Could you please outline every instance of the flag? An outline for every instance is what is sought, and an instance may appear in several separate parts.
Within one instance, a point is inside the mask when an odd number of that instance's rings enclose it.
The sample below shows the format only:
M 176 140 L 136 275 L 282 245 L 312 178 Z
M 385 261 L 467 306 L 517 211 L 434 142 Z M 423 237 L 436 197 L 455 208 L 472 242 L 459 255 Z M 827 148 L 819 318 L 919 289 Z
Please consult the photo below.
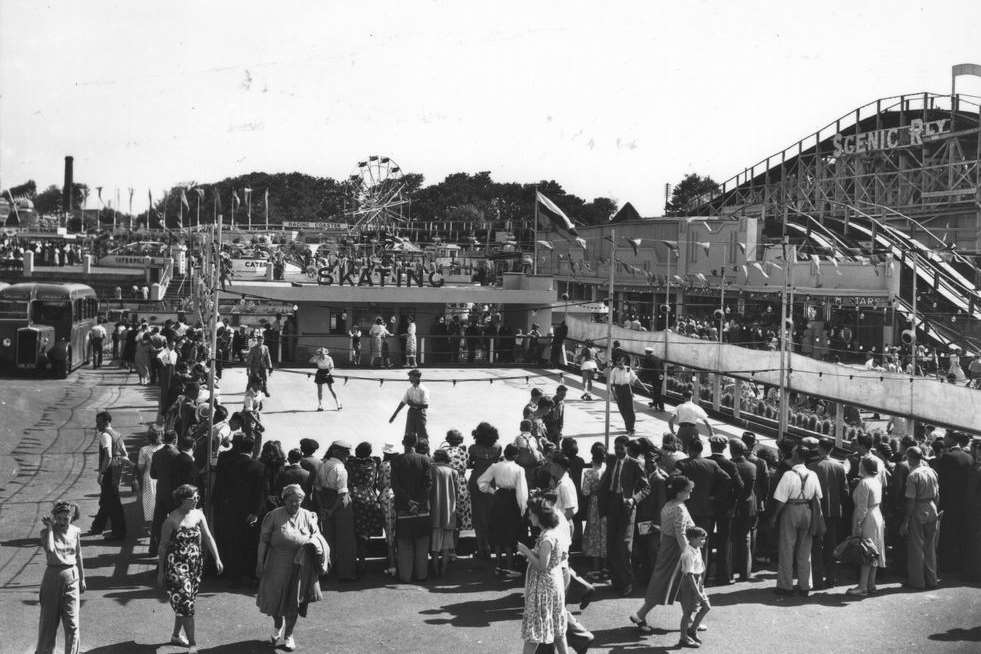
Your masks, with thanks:
M 235 190 L 232 191 L 233 209 L 233 213 L 239 207 L 240 203 L 240 201 Z
M 745 243 L 741 242 L 737 242 L 737 246 L 738 246 L 743 255 L 745 255 L 747 251 L 747 246 Z
M 708 222 L 708 219 L 701 217 L 690 217 L 685 219 L 689 224 L 702 223 L 708 233 L 713 234 L 718 230 L 713 230 Z
M 698 272 L 696 274 L 695 272 L 695 277 L 701 282 L 707 284 L 708 282 L 707 277 L 703 274 L 705 273 Z
M 553 246 L 552 245 L 549 241 L 545 240 L 537 240 L 536 243 L 541 246 L 548 250 L 553 250 Z
M 200 187 L 198 187 L 194 189 L 195 192 L 198 196 L 199 201 L 203 199 L 205 194 L 205 190 Z
M 180 192 L 180 198 L 181 204 L 185 209 L 190 210 L 189 204 L 185 189 L 182 188 Z
M 102 191 L 103 187 L 99 186 L 100 187 L 96 187 L 98 199 L 101 206 L 103 204 L 102 195 Z
M 540 192 L 536 191 L 536 200 L 539 207 L 552 224 L 557 230 L 578 239 L 579 235 L 574 225 L 567 215 L 553 202 Z
M 707 257 L 710 253 L 711 243 L 707 241 L 702 242 L 695 242 L 695 244 L 703 248 Z
M 842 276 L 842 274 L 840 270 L 839 269 L 839 264 L 837 258 L 833 257 L 830 260 L 835 269 L 836 275 L 838 276 Z
M 665 240 L 661 240 L 660 242 L 667 246 L 670 252 L 678 254 L 678 245 L 677 241 Z
M 267 212 L 268 212 L 269 202 L 269 192 L 268 188 L 267 188 L 264 193 L 264 203 L 266 211 Z
M 749 275 L 748 272 L 748 267 L 746 264 L 742 264 L 741 267 L 745 279 L 748 280 Z
M 764 278 L 769 279 L 769 274 L 765 270 L 761 262 L 753 262 L 753 267 L 759 271 Z
M 642 243 L 642 239 L 638 238 L 632 239 L 627 238 L 629 239 L 625 239 L 630 246 L 632 247 L 635 257 L 639 255 L 639 247 Z
M 814 263 L 816 267 L 818 274 L 820 274 L 821 268 L 821 261 L 820 256 L 816 254 L 812 254 L 811 259 Z

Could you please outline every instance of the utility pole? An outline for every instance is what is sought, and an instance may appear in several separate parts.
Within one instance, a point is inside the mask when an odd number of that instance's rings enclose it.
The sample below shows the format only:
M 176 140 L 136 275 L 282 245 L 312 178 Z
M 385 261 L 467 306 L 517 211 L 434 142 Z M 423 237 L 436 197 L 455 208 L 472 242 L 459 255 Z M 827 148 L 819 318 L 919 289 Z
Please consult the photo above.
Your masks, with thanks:
M 611 376 L 614 365 L 612 358 L 612 334 L 614 299 L 615 254 L 616 250 L 615 229 L 611 227 L 610 234 L 611 247 L 610 251 L 608 285 L 607 341 L 607 375 L 606 379 L 607 391 L 605 407 L 605 422 L 604 439 L 605 447 L 609 452 L 610 440 L 611 397 L 613 392 L 611 381 Z

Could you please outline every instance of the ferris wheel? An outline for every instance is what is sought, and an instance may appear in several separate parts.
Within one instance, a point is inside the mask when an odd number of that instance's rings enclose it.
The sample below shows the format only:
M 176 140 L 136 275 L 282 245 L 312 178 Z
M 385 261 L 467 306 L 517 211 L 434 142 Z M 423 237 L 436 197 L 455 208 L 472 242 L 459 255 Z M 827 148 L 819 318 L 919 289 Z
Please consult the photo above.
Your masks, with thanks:
M 346 213 L 352 231 L 361 230 L 399 223 L 406 221 L 407 207 L 409 201 L 404 192 L 405 182 L 401 168 L 390 157 L 380 156 L 371 156 L 366 160 L 358 162 L 355 172 L 350 175 L 349 182 L 352 194 L 353 206 Z

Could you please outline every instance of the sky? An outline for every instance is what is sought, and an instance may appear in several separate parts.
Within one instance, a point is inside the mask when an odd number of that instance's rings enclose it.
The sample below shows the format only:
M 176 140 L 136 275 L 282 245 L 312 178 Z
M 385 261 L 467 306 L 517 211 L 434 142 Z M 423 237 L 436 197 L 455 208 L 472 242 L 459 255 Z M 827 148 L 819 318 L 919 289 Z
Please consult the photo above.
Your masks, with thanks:
M 103 187 L 106 200 L 119 188 L 127 209 L 126 188 L 135 187 L 134 211 L 145 210 L 147 188 L 157 196 L 176 184 L 209 182 L 254 171 L 292 172 L 346 179 L 368 155 L 390 156 L 404 171 L 422 173 L 429 184 L 455 172 L 491 171 L 495 180 L 526 182 L 552 178 L 576 195 L 632 202 L 642 215 L 661 215 L 666 185 L 694 172 L 722 181 L 876 98 L 926 91 L 949 93 L 952 64 L 981 62 L 981 1 L 805 1 L 577 2 L 427 0 L 355 2 L 247 2 L 0 0 L 0 188 L 34 179 L 40 188 L 62 183 L 64 155 L 75 156 L 75 181 Z M 961 77 L 957 90 L 981 96 L 981 78 Z

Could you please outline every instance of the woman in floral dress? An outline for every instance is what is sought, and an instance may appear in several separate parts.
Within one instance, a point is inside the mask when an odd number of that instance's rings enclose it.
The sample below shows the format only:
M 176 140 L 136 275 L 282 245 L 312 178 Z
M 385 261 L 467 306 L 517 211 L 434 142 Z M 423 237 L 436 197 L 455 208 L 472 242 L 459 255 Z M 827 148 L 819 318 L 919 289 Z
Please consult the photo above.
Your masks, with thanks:
M 599 504 L 599 494 L 600 480 L 605 469 L 606 446 L 597 442 L 591 448 L 591 467 L 584 470 L 582 481 L 582 492 L 588 503 L 585 529 L 583 535 L 583 554 L 593 559 L 593 570 L 598 573 L 602 568 L 606 555 L 606 517 L 600 515 Z
M 371 457 L 372 447 L 369 442 L 362 442 L 355 448 L 355 457 L 348 460 L 349 490 L 353 504 L 354 526 L 357 545 L 357 559 L 359 567 L 363 570 L 365 563 L 365 554 L 370 538 L 380 534 L 383 526 L 383 515 L 377 492 L 378 472 L 377 461 Z
M 459 530 L 472 528 L 472 509 L 470 495 L 466 478 L 466 472 L 469 457 L 467 447 L 463 445 L 463 436 L 460 431 L 454 429 L 448 431 L 446 437 L 446 443 L 440 447 L 448 452 L 451 467 L 456 471 L 458 484 L 456 509 L 457 521 L 457 531 L 456 542 L 459 538 Z M 451 557 L 455 556 L 455 547 Z
M 394 446 L 387 443 L 383 450 L 383 458 L 378 468 L 378 496 L 382 511 L 388 558 L 388 566 L 385 573 L 391 576 L 396 575 L 396 541 L 395 537 L 396 515 L 394 504 L 394 491 L 392 487 L 391 470 L 391 461 L 396 455 Z
M 567 618 L 565 603 L 565 578 L 571 539 L 568 524 L 561 520 L 551 501 L 537 495 L 528 501 L 528 512 L 532 526 L 542 529 L 534 549 L 529 549 L 524 543 L 518 542 L 518 552 L 527 559 L 528 564 L 526 573 L 522 637 L 525 642 L 523 649 L 524 654 L 534 654 L 542 643 L 552 643 L 557 654 L 565 654 L 567 650 L 566 638 Z
M 158 585 L 165 590 L 175 615 L 171 644 L 188 647 L 189 654 L 195 654 L 197 650 L 195 636 L 195 602 L 201 580 L 203 565 L 201 542 L 203 540 L 215 562 L 218 575 L 223 571 L 223 565 L 204 513 L 196 507 L 200 498 L 197 487 L 184 483 L 173 491 L 173 499 L 179 506 L 169 514 L 162 528 L 158 556 Z M 186 640 L 180 636 L 183 629 Z

